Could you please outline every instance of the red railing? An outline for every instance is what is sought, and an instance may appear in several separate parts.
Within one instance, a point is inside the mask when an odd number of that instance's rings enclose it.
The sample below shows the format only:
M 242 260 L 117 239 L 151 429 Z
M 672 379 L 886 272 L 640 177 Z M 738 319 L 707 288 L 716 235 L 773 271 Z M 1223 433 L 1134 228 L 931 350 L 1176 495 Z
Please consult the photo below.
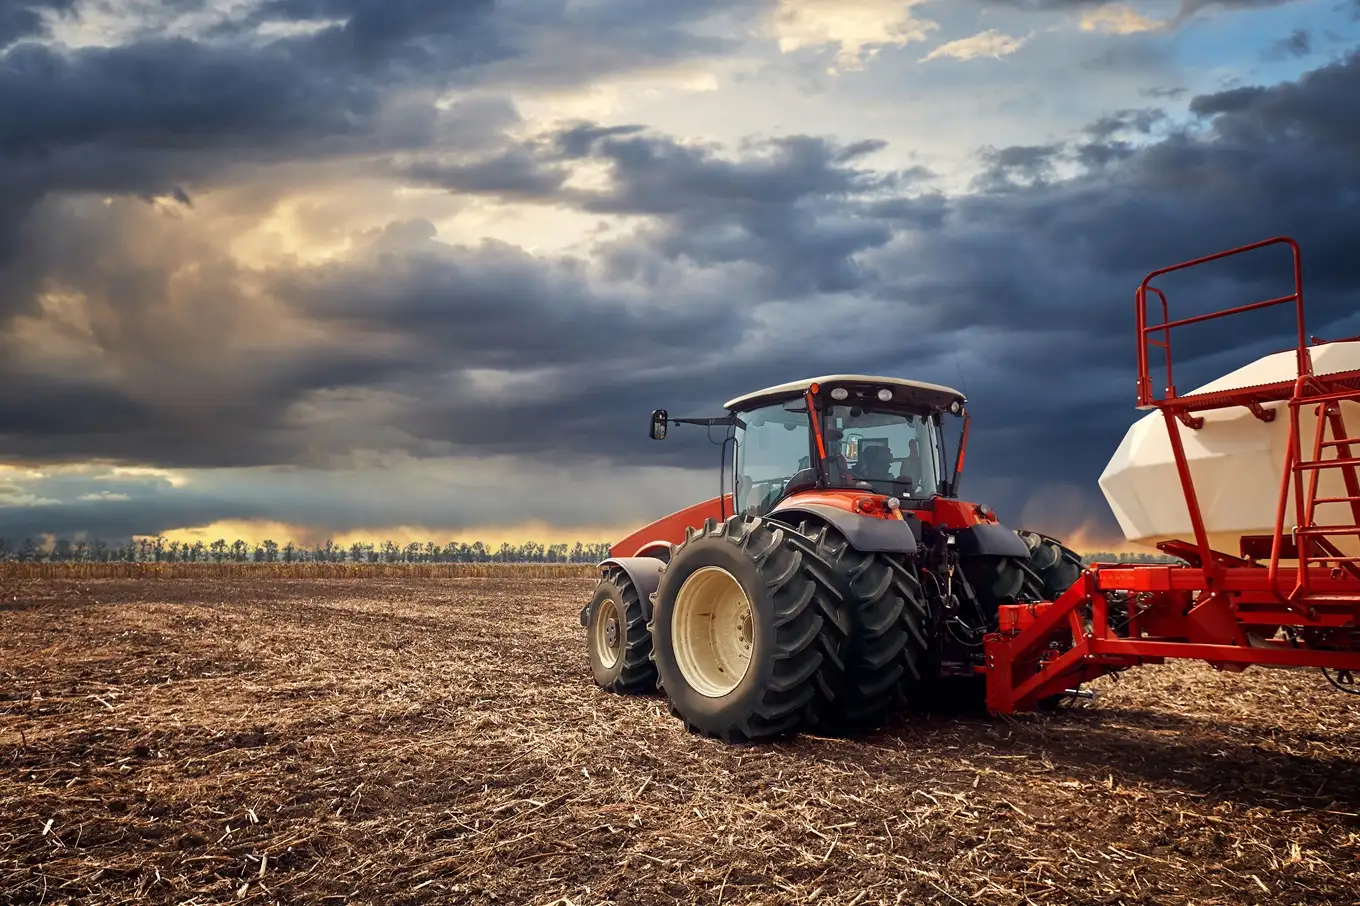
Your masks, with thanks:
M 1170 338 L 1172 329 L 1292 302 L 1296 304 L 1297 332 L 1297 358 L 1299 375 L 1311 375 L 1304 319 L 1300 247 L 1292 238 L 1276 237 L 1156 270 L 1146 276 L 1136 290 L 1136 314 L 1138 333 L 1138 382 L 1137 403 L 1139 408 L 1162 408 L 1174 405 L 1182 412 L 1247 404 L 1234 399 L 1233 394 L 1260 402 L 1259 393 L 1249 393 L 1250 388 L 1239 391 L 1178 397 L 1175 389 Z M 1150 286 L 1151 280 L 1163 275 L 1277 244 L 1289 245 L 1293 258 L 1294 292 L 1289 295 L 1211 313 L 1170 321 L 1166 296 L 1161 290 Z M 1167 377 L 1164 396 L 1158 398 L 1152 391 L 1148 351 L 1154 345 L 1165 349 Z M 1147 295 L 1149 291 L 1157 294 L 1162 304 L 1163 322 L 1148 326 Z M 1149 339 L 1151 334 L 1160 330 L 1164 336 L 1161 341 Z M 1285 388 L 1292 392 L 1293 381 Z M 1289 392 L 1275 398 L 1288 398 Z

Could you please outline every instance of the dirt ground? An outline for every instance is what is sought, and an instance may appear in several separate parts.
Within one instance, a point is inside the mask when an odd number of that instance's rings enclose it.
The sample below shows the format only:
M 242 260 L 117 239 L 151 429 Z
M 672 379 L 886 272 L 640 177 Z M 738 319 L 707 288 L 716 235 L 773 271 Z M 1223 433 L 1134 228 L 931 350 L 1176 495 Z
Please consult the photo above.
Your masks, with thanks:
M 576 614 L 592 588 L 591 580 L 172 580 L 11 583 L 0 606 L 0 903 L 246 903 L 673 904 L 761 903 L 908 904 L 1352 904 L 1360 901 L 1360 698 L 1336 694 L 1318 672 L 1255 671 L 1235 676 L 1184 663 L 1096 682 L 1099 699 L 1063 713 L 1002 720 L 905 718 L 884 732 L 852 740 L 808 738 L 762 747 L 731 747 L 687 734 L 658 698 L 620 698 L 592 686 Z

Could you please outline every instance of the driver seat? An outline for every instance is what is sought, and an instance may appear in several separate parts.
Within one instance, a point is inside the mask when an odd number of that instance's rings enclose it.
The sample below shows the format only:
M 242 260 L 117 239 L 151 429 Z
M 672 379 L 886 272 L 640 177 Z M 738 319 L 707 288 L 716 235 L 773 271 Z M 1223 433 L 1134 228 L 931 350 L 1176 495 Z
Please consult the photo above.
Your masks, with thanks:
M 890 448 L 885 444 L 875 444 L 871 445 L 863 445 L 860 452 L 860 464 L 863 476 L 868 479 L 882 481 L 891 479 L 891 470 L 892 456 Z

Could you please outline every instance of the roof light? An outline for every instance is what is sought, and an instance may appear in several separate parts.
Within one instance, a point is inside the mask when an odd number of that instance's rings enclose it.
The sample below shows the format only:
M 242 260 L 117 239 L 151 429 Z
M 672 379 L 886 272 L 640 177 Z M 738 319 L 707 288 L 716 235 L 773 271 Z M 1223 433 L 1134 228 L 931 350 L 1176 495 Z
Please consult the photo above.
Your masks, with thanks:
M 877 395 L 879 400 L 886 402 L 892 399 L 893 395 L 892 391 L 888 388 L 884 388 L 879 390 Z
M 843 387 L 836 387 L 830 393 L 831 397 L 836 400 L 845 400 L 848 396 L 848 390 Z

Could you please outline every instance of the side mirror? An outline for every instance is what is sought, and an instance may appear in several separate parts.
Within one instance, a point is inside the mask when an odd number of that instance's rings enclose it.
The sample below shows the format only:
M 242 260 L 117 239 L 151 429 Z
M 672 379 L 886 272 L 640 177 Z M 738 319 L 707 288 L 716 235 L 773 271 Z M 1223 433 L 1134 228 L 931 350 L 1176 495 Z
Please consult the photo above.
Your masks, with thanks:
M 649 429 L 649 437 L 654 440 L 664 440 L 667 434 L 668 414 L 667 410 L 662 409 L 652 411 Z
M 845 435 L 844 440 L 845 445 L 842 455 L 849 461 L 858 461 L 860 452 L 860 444 L 863 438 L 861 434 L 855 433 Z

